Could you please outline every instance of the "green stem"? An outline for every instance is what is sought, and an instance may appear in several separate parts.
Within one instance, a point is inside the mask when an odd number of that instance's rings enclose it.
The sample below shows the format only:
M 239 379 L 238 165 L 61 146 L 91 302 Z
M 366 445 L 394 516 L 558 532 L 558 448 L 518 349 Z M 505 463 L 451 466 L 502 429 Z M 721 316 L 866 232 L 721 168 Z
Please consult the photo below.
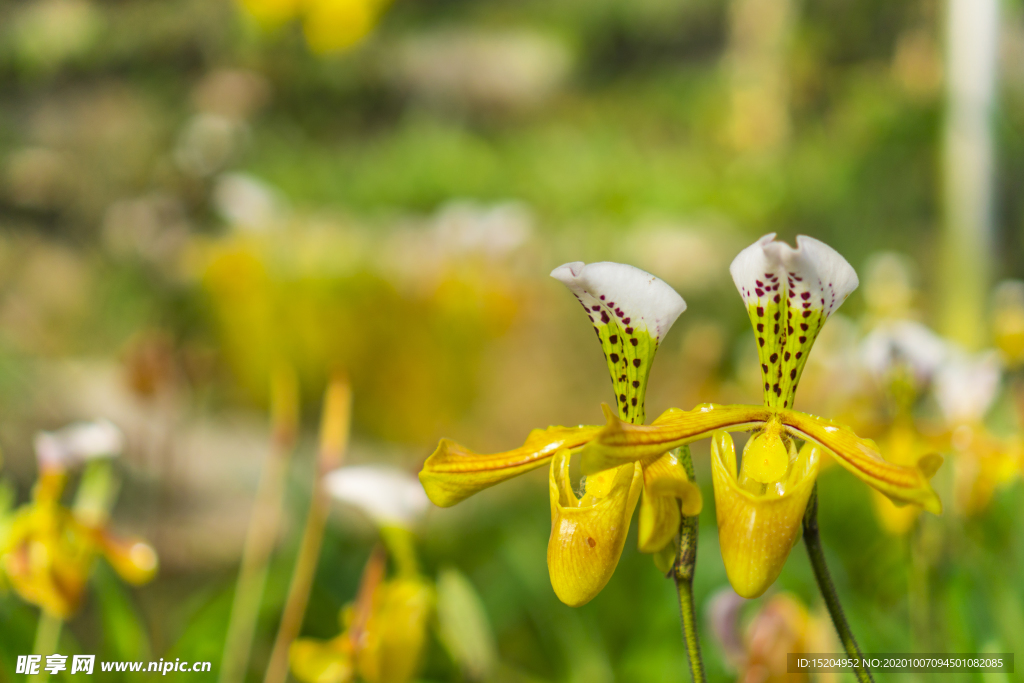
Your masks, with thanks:
M 48 680 L 49 674 L 41 668 L 45 665 L 45 657 L 52 654 L 56 654 L 63 623 L 61 618 L 50 614 L 41 609 L 38 623 L 33 650 L 34 654 L 43 655 L 40 672 L 31 678 L 38 683 Z
M 807 505 L 803 521 L 803 537 L 819 588 L 846 653 L 851 658 L 862 661 L 864 656 L 854 637 L 845 616 L 836 590 L 827 567 L 821 543 L 817 517 L 818 499 L 816 483 Z M 860 683 L 874 683 L 868 668 L 857 666 L 854 672 Z
M 673 577 L 676 583 L 679 600 L 684 641 L 687 652 L 691 676 L 694 683 L 703 683 L 706 679 L 700 646 L 693 592 L 693 581 L 697 551 L 698 531 L 698 516 L 683 516 L 681 522 L 679 551 L 673 570 Z M 696 480 L 688 445 L 680 449 L 680 459 L 691 482 Z

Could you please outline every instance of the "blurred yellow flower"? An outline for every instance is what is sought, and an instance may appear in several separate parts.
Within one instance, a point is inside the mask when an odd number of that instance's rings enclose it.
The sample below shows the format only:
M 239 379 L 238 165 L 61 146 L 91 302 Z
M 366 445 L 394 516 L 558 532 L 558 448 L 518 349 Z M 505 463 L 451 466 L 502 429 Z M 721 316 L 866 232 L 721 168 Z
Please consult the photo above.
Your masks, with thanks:
M 290 646 L 289 658 L 293 675 L 305 683 L 343 683 L 357 679 L 373 683 L 405 683 L 415 678 L 426 639 L 428 621 L 434 610 L 435 594 L 431 584 L 405 567 L 394 578 L 384 579 L 386 556 L 379 549 L 372 554 L 366 566 L 355 603 L 344 608 L 341 613 L 342 634 L 330 640 L 298 639 Z
M 880 445 L 890 461 L 896 464 L 911 467 L 927 454 L 935 452 L 934 446 L 920 434 L 909 415 L 897 418 L 880 441 Z M 899 506 L 881 493 L 874 491 L 873 502 L 876 514 L 883 529 L 893 535 L 903 535 L 911 530 L 920 513 L 920 507 L 908 505 Z
M 147 582 L 155 576 L 157 565 L 156 554 L 150 546 L 141 541 L 116 539 L 105 530 L 84 524 L 69 510 L 60 505 L 59 498 L 64 486 L 64 474 L 50 471 L 42 475 L 34 491 L 33 501 L 15 512 L 6 537 L 0 543 L 0 570 L 13 588 L 24 600 L 38 606 L 53 616 L 65 619 L 72 615 L 80 604 L 96 557 L 102 553 L 122 578 L 135 585 Z
M 366 38 L 378 22 L 389 0 L 239 0 L 243 8 L 257 23 L 270 28 L 276 27 L 296 18 L 301 19 L 307 44 L 314 53 L 326 54 L 350 50 Z
M 972 355 L 954 349 L 947 361 L 938 371 L 934 385 L 935 397 L 948 427 L 950 451 L 954 457 L 954 506 L 957 511 L 966 515 L 974 515 L 984 511 L 998 488 L 1019 477 L 1024 449 L 1020 436 L 1001 437 L 994 434 L 985 426 L 984 419 L 996 398 L 1002 378 L 1002 364 L 996 352 L 990 351 Z

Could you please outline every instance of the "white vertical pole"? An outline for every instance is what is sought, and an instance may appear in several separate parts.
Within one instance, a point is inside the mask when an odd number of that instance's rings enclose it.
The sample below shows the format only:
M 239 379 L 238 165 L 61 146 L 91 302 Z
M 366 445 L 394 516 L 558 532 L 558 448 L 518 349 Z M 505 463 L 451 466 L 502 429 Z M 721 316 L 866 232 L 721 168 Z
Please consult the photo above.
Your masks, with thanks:
M 947 97 L 944 139 L 942 274 L 942 323 L 945 334 L 969 348 L 977 348 L 985 342 L 987 329 L 985 310 L 988 288 L 992 278 L 992 254 L 994 245 L 993 196 L 994 159 L 991 124 L 997 78 L 997 59 L 999 28 L 998 0 L 948 0 L 947 29 Z

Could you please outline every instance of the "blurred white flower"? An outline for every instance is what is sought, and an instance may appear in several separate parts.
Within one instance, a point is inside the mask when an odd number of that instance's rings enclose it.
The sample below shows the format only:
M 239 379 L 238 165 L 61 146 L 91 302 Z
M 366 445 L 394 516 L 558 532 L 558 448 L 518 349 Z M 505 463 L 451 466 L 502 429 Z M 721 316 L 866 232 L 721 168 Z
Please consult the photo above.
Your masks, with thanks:
M 430 502 L 416 476 L 396 468 L 372 465 L 340 467 L 326 475 L 325 486 L 330 495 L 339 501 L 358 508 L 380 527 L 395 526 L 411 529 L 423 514 Z
M 213 193 L 214 204 L 221 217 L 234 228 L 259 231 L 268 229 L 281 221 L 284 214 L 284 203 L 276 191 L 269 185 L 250 175 L 238 173 L 222 174 L 216 181 Z
M 461 200 L 448 203 L 440 209 L 434 221 L 437 238 L 443 250 L 452 253 L 478 252 L 491 257 L 500 257 L 515 250 L 527 242 L 533 232 L 533 217 L 527 206 L 518 202 L 508 202 L 491 205 L 485 205 L 469 201 Z
M 952 424 L 972 424 L 981 422 L 996 398 L 1002 374 L 1002 364 L 996 351 L 990 350 L 972 355 L 955 348 L 936 373 L 934 385 L 935 397 L 946 420 Z
M 560 87 L 569 73 L 571 60 L 566 46 L 552 38 L 532 31 L 488 31 L 461 29 L 450 29 L 416 37 L 399 46 L 394 67 L 396 80 L 422 98 L 444 104 L 501 109 L 519 109 L 532 107 L 544 101 Z
M 864 365 L 877 380 L 882 381 L 894 370 L 902 368 L 909 370 L 918 386 L 923 386 L 930 382 L 933 376 L 946 358 L 949 352 L 947 343 L 923 324 L 909 320 L 897 320 L 880 324 L 865 336 L 861 346 L 861 359 Z
M 34 445 L 38 460 L 42 468 L 65 469 L 79 463 L 100 458 L 112 458 L 120 455 L 124 447 L 124 438 L 120 429 L 108 420 L 92 421 L 74 423 L 53 432 L 41 431 L 35 436 Z

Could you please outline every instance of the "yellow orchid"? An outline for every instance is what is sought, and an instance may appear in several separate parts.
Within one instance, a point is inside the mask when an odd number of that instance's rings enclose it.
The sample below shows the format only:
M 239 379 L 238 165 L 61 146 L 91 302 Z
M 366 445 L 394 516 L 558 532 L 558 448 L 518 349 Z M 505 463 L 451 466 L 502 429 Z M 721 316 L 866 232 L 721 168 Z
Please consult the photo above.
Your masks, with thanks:
M 1019 436 L 1004 438 L 994 435 L 984 424 L 984 419 L 996 397 L 1002 377 L 1002 363 L 994 350 L 972 356 L 955 349 L 936 376 L 934 385 L 935 397 L 949 429 L 950 450 L 954 457 L 954 509 L 964 515 L 974 515 L 984 511 L 996 490 L 1019 476 L 1024 447 Z
M 897 503 L 912 503 L 938 514 L 942 505 L 928 482 L 943 460 L 938 455 L 927 455 L 910 468 L 885 461 L 874 442 L 859 437 L 848 427 L 792 409 L 794 396 L 809 352 L 824 323 L 859 283 L 852 267 L 834 250 L 815 239 L 800 235 L 795 249 L 767 235 L 740 253 L 729 269 L 746 306 L 756 334 L 764 391 L 764 406 L 704 404 L 690 411 L 669 410 L 647 427 L 610 418 L 607 427 L 582 450 L 582 472 L 587 475 L 654 457 L 668 450 L 714 434 L 712 445 L 712 467 L 720 543 L 727 573 L 735 590 L 743 597 L 758 597 L 773 583 L 800 534 L 802 518 L 813 490 L 822 450 L 830 451 L 844 468 Z M 731 431 L 754 431 L 745 447 L 741 464 L 737 470 Z
M 291 645 L 289 657 L 293 674 L 303 683 L 343 683 L 358 679 L 372 683 L 404 683 L 414 679 L 425 641 L 427 622 L 433 610 L 434 590 L 430 583 L 413 573 L 403 572 L 391 579 L 384 579 L 385 559 L 383 552 L 374 552 L 365 568 L 356 602 L 341 611 L 342 634 L 330 640 L 298 639 Z
M 145 583 L 155 575 L 157 563 L 155 552 L 149 545 L 139 540 L 116 538 L 102 528 L 85 524 L 73 513 L 58 502 L 66 479 L 62 471 L 43 471 L 33 493 L 33 501 L 14 513 L 6 538 L 0 547 L 0 570 L 13 588 L 24 600 L 38 606 L 53 616 L 65 619 L 72 615 L 80 604 L 96 557 L 102 554 L 121 577 L 134 585 Z
M 890 415 L 879 442 L 888 459 L 895 464 L 912 467 L 923 457 L 937 450 L 936 445 L 920 431 L 914 417 L 914 407 L 948 357 L 949 347 L 945 341 L 921 323 L 907 319 L 885 320 L 868 333 L 863 341 L 862 353 L 864 365 L 884 393 L 884 402 Z M 919 515 L 921 509 L 916 506 L 898 506 L 876 490 L 873 497 L 875 511 L 881 525 L 888 533 L 899 536 L 910 531 Z
M 445 438 L 424 465 L 419 478 L 432 502 L 446 508 L 490 486 L 548 464 L 552 527 L 547 556 L 550 578 L 557 597 L 565 603 L 576 607 L 589 601 L 608 583 L 621 555 L 634 509 L 640 500 L 639 550 L 658 554 L 670 548 L 679 528 L 681 514 L 695 515 L 703 505 L 699 489 L 689 480 L 679 458 L 669 448 L 592 472 L 585 480 L 580 497 L 576 494 L 569 475 L 570 458 L 603 431 L 600 426 L 556 427 L 534 430 L 520 448 L 497 454 L 477 454 Z M 663 280 L 631 266 L 608 262 L 588 264 L 574 262 L 558 267 L 550 274 L 566 285 L 582 305 L 600 340 L 615 390 L 618 418 L 636 424 L 643 424 L 645 392 L 653 358 L 663 337 L 687 305 Z
M 351 49 L 364 40 L 376 25 L 388 4 L 388 0 L 240 0 L 241 7 L 258 23 L 270 28 L 279 26 L 301 16 L 306 41 L 311 50 L 319 54 L 327 54 Z

